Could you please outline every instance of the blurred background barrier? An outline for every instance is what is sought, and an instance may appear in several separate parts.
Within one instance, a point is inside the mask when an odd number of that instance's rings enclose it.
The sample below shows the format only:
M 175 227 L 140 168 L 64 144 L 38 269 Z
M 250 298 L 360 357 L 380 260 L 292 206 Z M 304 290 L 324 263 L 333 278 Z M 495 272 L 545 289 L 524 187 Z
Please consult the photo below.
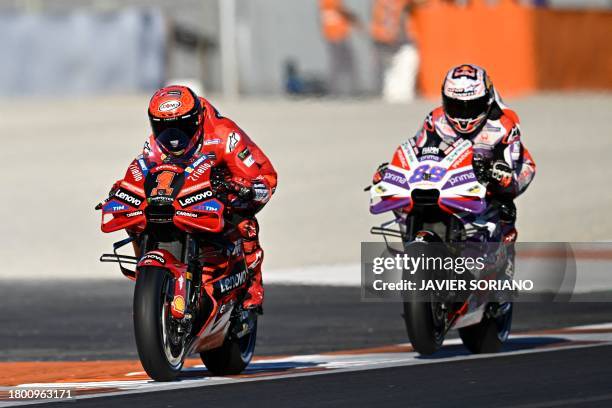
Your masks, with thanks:
M 299 97 L 326 96 L 384 96 L 386 101 L 410 101 L 415 93 L 429 97 L 438 96 L 442 75 L 451 65 L 468 62 L 485 66 L 504 97 L 542 90 L 612 90 L 612 0 L 291 0 L 182 0 L 170 2 L 159 0 L 0 0 L 0 23 L 4 32 L 0 42 L 0 51 L 4 57 L 0 70 L 0 95 L 82 94 L 147 92 L 166 82 L 186 82 L 209 93 L 223 92 L 226 96 L 288 94 Z M 418 52 L 414 57 L 400 59 L 407 49 Z
M 0 14 L 0 24 L 3 34 L 0 38 L 0 51 L 3 61 L 0 65 L 0 95 L 62 95 L 119 92 L 130 92 L 155 89 L 164 83 L 165 75 L 165 54 L 166 28 L 161 13 L 153 9 L 130 8 L 111 12 L 97 13 L 78 11 L 68 14 L 38 14 L 14 12 Z
M 440 80 L 450 66 L 468 62 L 477 64 L 487 68 L 497 88 L 501 90 L 503 95 L 514 96 L 541 90 L 561 89 L 566 90 L 612 90 L 612 12 L 608 10 L 556 10 L 526 7 L 512 0 L 501 0 L 493 5 L 484 0 L 472 0 L 464 7 L 451 2 L 431 2 L 415 10 L 413 17 L 414 30 L 421 56 L 421 65 L 419 73 L 419 88 L 426 97 L 437 98 L 440 92 Z
M 582 89 L 601 90 L 605 89 L 612 90 L 612 11 L 566 10 L 549 10 L 535 11 L 535 31 L 536 81 L 538 89 L 545 90 L 571 90 Z

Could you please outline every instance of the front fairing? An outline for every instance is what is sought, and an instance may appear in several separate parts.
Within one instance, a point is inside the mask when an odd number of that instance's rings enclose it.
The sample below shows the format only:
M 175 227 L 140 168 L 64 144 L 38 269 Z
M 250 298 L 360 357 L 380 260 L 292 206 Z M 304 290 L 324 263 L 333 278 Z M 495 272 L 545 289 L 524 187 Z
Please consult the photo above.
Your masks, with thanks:
M 378 214 L 390 211 L 399 210 L 409 213 L 414 205 L 415 191 L 422 195 L 422 191 L 431 191 L 433 197 L 437 197 L 437 205 L 446 212 L 459 215 L 463 213 L 474 214 L 481 214 L 486 208 L 486 188 L 478 182 L 472 167 L 472 144 L 467 140 L 459 140 L 450 147 L 445 155 L 424 155 L 417 157 L 416 150 L 413 145 L 406 143 L 399 147 L 402 161 L 395 161 L 387 168 L 382 181 L 371 187 L 370 210 L 372 214 Z
M 129 166 L 124 178 L 119 185 L 119 189 L 109 198 L 102 208 L 102 231 L 109 232 L 125 229 L 138 233 L 145 230 L 148 224 L 172 224 L 184 232 L 221 232 L 224 227 L 224 204 L 215 198 L 210 185 L 210 172 L 213 164 L 206 155 L 199 155 L 191 163 L 179 164 L 160 164 L 150 163 L 141 157 L 134 160 Z

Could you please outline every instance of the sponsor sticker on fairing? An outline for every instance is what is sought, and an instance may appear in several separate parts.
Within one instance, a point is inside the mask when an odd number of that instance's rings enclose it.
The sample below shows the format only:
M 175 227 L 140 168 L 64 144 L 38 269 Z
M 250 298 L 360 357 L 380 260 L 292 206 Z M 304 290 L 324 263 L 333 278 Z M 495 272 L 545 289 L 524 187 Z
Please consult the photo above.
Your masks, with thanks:
M 185 302 L 184 297 L 180 295 L 176 295 L 173 300 L 172 304 L 172 308 L 177 312 L 182 313 L 185 311 Z
M 136 182 L 140 182 L 143 178 L 143 174 L 142 173 L 139 166 L 135 163 L 133 163 L 129 166 L 129 170 L 133 178 Z
M 228 277 L 219 280 L 215 285 L 222 295 L 223 294 L 239 287 L 245 283 L 247 278 L 247 273 L 246 269 L 238 273 L 231 275 Z
M 217 212 L 219 211 L 221 207 L 220 203 L 216 200 L 209 200 L 197 205 L 197 206 L 193 207 L 194 210 L 200 211 L 213 212 Z
M 445 189 L 454 187 L 468 183 L 472 182 L 477 181 L 476 177 L 473 171 L 470 169 L 456 174 L 450 177 L 446 184 L 442 187 Z
M 124 188 L 120 188 L 115 192 L 114 197 L 127 204 L 136 207 L 140 206 L 142 202 L 142 199 L 134 195 L 127 190 L 123 189 Z
M 199 215 L 195 213 L 178 210 L 176 212 L 177 217 L 178 216 L 183 216 L 193 218 L 198 218 L 199 216 Z
M 162 265 L 166 263 L 166 260 L 162 257 L 164 256 L 159 255 L 156 253 L 148 253 L 140 260 L 145 263 L 149 263 L 152 261 L 156 261 L 162 264 Z
M 110 213 L 122 211 L 129 209 L 126 205 L 115 200 L 111 200 L 104 205 L 103 210 L 105 212 Z
M 188 180 L 195 182 L 198 181 L 201 176 L 206 173 L 206 171 L 210 169 L 212 164 L 208 163 L 204 163 L 204 164 L 194 167 L 189 168 L 189 172 L 186 168 L 186 172 L 189 173 Z
M 439 154 L 439 148 L 434 146 L 429 146 L 427 147 L 423 147 L 421 151 L 421 154 L 424 155 L 435 155 Z
M 161 205 L 166 204 L 172 204 L 174 200 L 173 197 L 169 196 L 163 196 L 159 195 L 157 196 L 148 198 L 148 202 L 151 204 L 157 204 Z
M 405 176 L 398 172 L 391 169 L 387 169 L 384 174 L 383 181 L 390 184 L 406 189 L 409 189 L 409 184 Z
M 212 197 L 214 193 L 209 189 L 204 189 L 206 190 L 201 190 L 197 192 L 187 196 L 182 197 L 178 199 L 179 203 L 182 207 L 186 207 L 200 202 Z
M 189 166 L 185 168 L 185 172 L 188 173 L 192 173 L 195 168 L 196 168 L 209 157 L 205 156 L 207 155 L 204 155 L 200 157 Z
M 140 164 L 140 168 L 143 174 L 145 174 L 148 172 L 148 168 L 143 158 L 139 158 L 138 161 L 139 166 Z

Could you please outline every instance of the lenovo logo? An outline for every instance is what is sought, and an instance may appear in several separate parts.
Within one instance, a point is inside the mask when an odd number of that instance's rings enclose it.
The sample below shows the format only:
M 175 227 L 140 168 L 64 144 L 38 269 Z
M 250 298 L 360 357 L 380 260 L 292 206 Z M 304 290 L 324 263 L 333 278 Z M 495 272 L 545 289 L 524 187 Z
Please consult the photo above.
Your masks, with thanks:
M 210 198 L 214 195 L 213 194 L 211 190 L 204 190 L 183 198 L 179 198 L 179 204 L 183 207 L 189 206 L 202 201 L 206 199 Z

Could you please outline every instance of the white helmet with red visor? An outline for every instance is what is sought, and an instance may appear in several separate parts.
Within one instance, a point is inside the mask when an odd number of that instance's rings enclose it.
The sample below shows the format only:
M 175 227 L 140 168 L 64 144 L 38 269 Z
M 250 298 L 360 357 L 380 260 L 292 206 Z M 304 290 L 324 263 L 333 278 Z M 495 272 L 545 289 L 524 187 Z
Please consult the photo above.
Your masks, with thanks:
M 494 93 L 492 84 L 485 70 L 475 65 L 465 64 L 453 68 L 448 72 L 442 86 L 442 93 L 443 107 L 447 120 L 456 132 L 463 134 L 470 134 L 480 129 L 486 120 L 494 100 Z

